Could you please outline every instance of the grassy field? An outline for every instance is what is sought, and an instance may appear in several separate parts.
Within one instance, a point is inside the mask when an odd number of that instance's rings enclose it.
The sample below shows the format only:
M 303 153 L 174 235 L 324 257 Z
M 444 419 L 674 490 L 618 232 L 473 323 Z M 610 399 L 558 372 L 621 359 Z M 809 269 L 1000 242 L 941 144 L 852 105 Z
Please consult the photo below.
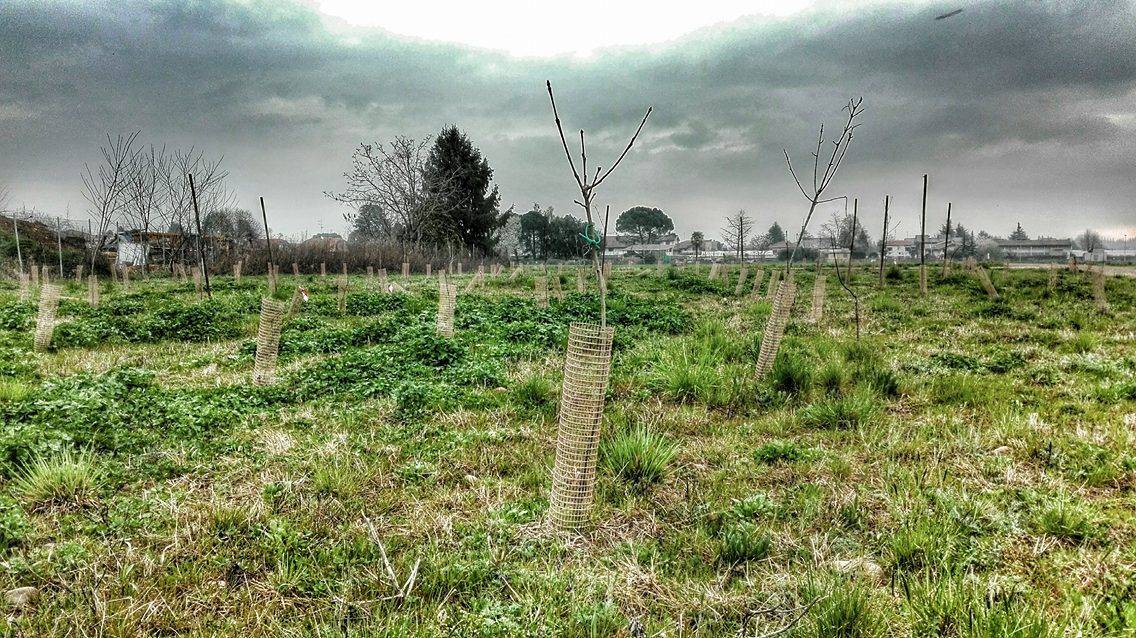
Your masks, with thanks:
M 279 382 L 260 388 L 249 381 L 263 279 L 214 277 L 214 301 L 197 303 L 192 285 L 156 278 L 124 292 L 104 284 L 99 308 L 88 307 L 85 286 L 67 283 L 50 352 L 32 352 L 35 303 L 18 301 L 14 284 L 0 288 L 0 540 L 3 589 L 35 587 L 9 594 L 5 614 L 8 634 L 90 636 L 188 635 L 391 636 L 754 636 L 786 628 L 785 636 L 1132 636 L 1136 630 L 1136 279 L 1108 278 L 1109 312 L 1097 310 L 1088 275 L 1061 270 L 1053 287 L 1045 270 L 992 270 L 1001 299 L 991 301 L 971 274 L 930 275 L 930 295 L 920 299 L 916 270 L 892 270 L 884 288 L 865 270 L 853 279 L 863 307 L 863 337 L 855 340 L 850 298 L 829 272 L 825 315 L 818 324 L 807 323 L 814 273 L 797 271 L 797 303 L 772 374 L 758 381 L 752 372 L 770 304 L 690 270 L 616 269 L 608 311 L 616 331 L 593 523 L 579 536 L 554 532 L 545 525 L 567 323 L 597 317 L 594 295 L 574 294 L 538 309 L 530 273 L 510 283 L 503 276 L 458 299 L 454 339 L 435 336 L 436 283 L 416 276 L 405 294 L 384 294 L 362 277 L 353 278 L 345 315 L 339 313 L 334 279 L 281 277 L 281 299 L 302 280 L 314 296 L 283 328 Z M 564 290 L 575 290 L 574 269 L 563 277 Z

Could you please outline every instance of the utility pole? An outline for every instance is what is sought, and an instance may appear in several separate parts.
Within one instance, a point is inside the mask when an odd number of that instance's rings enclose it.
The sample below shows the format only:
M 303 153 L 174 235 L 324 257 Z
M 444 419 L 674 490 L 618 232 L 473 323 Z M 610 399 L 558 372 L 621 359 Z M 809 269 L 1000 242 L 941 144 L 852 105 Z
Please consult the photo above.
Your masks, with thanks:
M 19 269 L 19 274 L 24 275 L 24 269 L 22 259 L 22 255 L 18 225 L 18 215 L 13 211 L 12 216 L 14 228 L 17 252 L 17 256 Z
M 197 233 L 197 244 L 199 263 L 203 274 L 206 294 L 209 299 L 211 299 L 211 290 L 208 270 L 205 263 L 205 257 L 202 245 L 202 234 L 200 217 L 193 176 L 194 175 L 188 174 L 191 192 L 191 196 L 194 210 Z

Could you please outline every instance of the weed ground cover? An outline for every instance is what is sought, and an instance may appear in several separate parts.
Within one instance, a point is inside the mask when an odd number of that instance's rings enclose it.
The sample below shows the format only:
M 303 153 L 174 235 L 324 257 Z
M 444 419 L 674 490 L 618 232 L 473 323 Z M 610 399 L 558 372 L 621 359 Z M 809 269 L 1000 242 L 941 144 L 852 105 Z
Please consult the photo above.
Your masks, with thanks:
M 929 275 L 929 296 L 920 298 L 917 269 L 894 268 L 882 288 L 868 269 L 852 276 L 863 305 L 862 339 L 855 340 L 850 298 L 828 285 L 824 316 L 809 322 L 812 267 L 794 273 L 799 295 L 769 375 L 753 374 L 772 300 L 701 271 L 615 268 L 607 312 L 616 336 L 591 524 L 580 535 L 555 533 L 545 525 L 556 436 L 556 412 L 569 322 L 598 320 L 595 294 L 570 292 L 537 305 L 532 268 L 514 279 L 494 277 L 456 299 L 453 338 L 436 334 L 437 281 L 415 276 L 404 293 L 385 294 L 373 280 L 352 276 L 342 311 L 334 278 L 281 276 L 276 296 L 287 303 L 300 283 L 312 298 L 283 323 L 276 382 L 253 386 L 252 373 L 263 277 L 213 277 L 214 299 L 198 303 L 194 285 L 155 277 L 123 289 L 102 281 L 98 308 L 89 306 L 86 282 L 65 281 L 51 344 L 43 353 L 33 347 L 36 299 L 20 302 L 16 283 L 0 284 L 0 577 L 5 590 L 34 586 L 36 596 L 7 601 L 8 629 L 28 635 L 702 636 L 757 635 L 787 627 L 789 636 L 1006 636 L 1131 635 L 1136 629 L 1136 278 L 1107 278 L 1108 311 L 1098 309 L 1088 275 L 1062 270 L 1052 288 L 1046 270 L 989 268 L 996 300 L 972 274 Z M 576 291 L 575 273 L 562 275 L 561 290 Z

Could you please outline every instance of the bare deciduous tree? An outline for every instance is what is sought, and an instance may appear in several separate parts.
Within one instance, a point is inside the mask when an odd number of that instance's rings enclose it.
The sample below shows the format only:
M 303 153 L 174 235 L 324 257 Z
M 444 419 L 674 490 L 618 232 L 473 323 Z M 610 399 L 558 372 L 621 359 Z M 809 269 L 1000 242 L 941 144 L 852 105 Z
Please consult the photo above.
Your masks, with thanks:
M 174 150 L 161 165 L 161 186 L 165 190 L 162 198 L 163 210 L 160 220 L 167 224 L 170 232 L 181 234 L 180 244 L 174 247 L 176 257 L 184 263 L 185 259 L 184 248 L 189 245 L 188 238 L 193 234 L 194 216 L 189 176 L 193 175 L 199 209 L 208 217 L 209 212 L 230 206 L 234 198 L 232 192 L 227 189 L 224 183 L 229 174 L 222 167 L 223 158 L 208 160 L 201 151 L 191 146 L 190 150 Z
M 1103 245 L 1103 237 L 1097 232 L 1087 228 L 1085 231 L 1078 235 L 1076 240 L 1079 246 L 1087 253 L 1092 253 Z
M 573 201 L 585 210 L 587 224 L 585 231 L 589 245 L 591 257 L 599 284 L 600 298 L 600 312 L 601 326 L 606 328 L 606 285 L 602 270 L 600 250 L 604 239 L 603 233 L 597 238 L 592 210 L 596 190 L 619 165 L 631 149 L 652 111 L 649 107 L 635 132 L 618 158 L 605 171 L 601 166 L 597 166 L 593 175 L 589 177 L 585 143 L 585 134 L 583 130 L 579 130 L 581 167 L 578 172 L 575 162 L 567 144 L 556 106 L 550 81 L 546 81 L 546 86 L 550 99 L 556 126 L 561 139 L 562 145 L 581 195 L 581 199 Z M 606 234 L 606 221 L 604 231 Z
M 163 186 L 166 158 L 164 148 L 160 150 L 151 145 L 148 152 L 138 152 L 130 165 L 125 196 L 124 217 L 132 225 L 141 231 L 143 274 L 149 264 L 149 246 L 148 235 L 152 229 L 153 224 L 161 213 L 163 199 L 167 193 Z
M 88 211 L 94 226 L 94 236 L 91 246 L 91 267 L 94 271 L 96 257 L 106 245 L 106 234 L 125 205 L 127 188 L 130 175 L 130 166 L 137 153 L 134 146 L 140 131 L 136 131 L 126 136 L 120 135 L 113 139 L 107 134 L 107 143 L 99 148 L 102 159 L 95 170 L 85 163 L 85 170 L 82 176 L 84 196 L 90 206 Z
M 439 245 L 444 244 L 452 232 L 443 221 L 447 211 L 444 203 L 452 198 L 438 195 L 451 187 L 447 184 L 427 183 L 426 168 L 430 139 L 417 140 L 404 136 L 397 136 L 388 144 L 377 143 L 371 144 L 361 143 L 352 153 L 352 168 L 343 175 L 348 185 L 342 193 L 325 192 L 328 197 L 351 206 L 354 210 L 344 215 L 346 221 L 353 224 L 361 209 L 366 208 L 376 229 L 391 239 L 419 246 L 427 239 Z
M 824 198 L 823 194 L 831 183 L 843 162 L 853 137 L 854 130 L 861 124 L 855 120 L 865 111 L 862 106 L 863 98 L 849 100 L 843 109 L 847 114 L 843 129 L 839 137 L 831 141 L 832 150 L 825 166 L 821 169 L 820 160 L 825 141 L 823 123 L 820 127 L 816 147 L 812 155 L 814 159 L 811 187 L 808 191 L 796 174 L 787 151 L 782 149 L 788 169 L 800 191 L 809 203 L 809 210 L 799 232 L 798 237 L 786 265 L 786 273 L 790 269 L 806 233 L 808 225 L 818 204 L 833 201 L 840 197 Z
M 753 220 L 744 209 L 725 218 L 726 226 L 721 230 L 725 243 L 731 246 L 739 260 L 744 261 L 745 257 L 746 244 L 746 240 L 753 226 Z

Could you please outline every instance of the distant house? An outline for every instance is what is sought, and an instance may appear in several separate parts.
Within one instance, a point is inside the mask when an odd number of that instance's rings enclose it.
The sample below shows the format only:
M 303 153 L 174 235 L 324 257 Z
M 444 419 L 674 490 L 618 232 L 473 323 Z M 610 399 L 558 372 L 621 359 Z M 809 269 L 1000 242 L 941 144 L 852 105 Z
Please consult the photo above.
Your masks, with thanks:
M 887 241 L 885 248 L 885 256 L 887 259 L 898 260 L 911 258 L 915 252 L 917 244 L 911 239 L 897 239 Z
M 319 233 L 301 242 L 300 247 L 304 249 L 336 253 L 346 252 L 348 247 L 346 240 L 337 233 Z
M 1031 240 L 996 240 L 996 244 L 1001 250 L 1005 259 L 1012 260 L 1066 260 L 1073 251 L 1073 241 L 1068 239 L 1038 238 Z

